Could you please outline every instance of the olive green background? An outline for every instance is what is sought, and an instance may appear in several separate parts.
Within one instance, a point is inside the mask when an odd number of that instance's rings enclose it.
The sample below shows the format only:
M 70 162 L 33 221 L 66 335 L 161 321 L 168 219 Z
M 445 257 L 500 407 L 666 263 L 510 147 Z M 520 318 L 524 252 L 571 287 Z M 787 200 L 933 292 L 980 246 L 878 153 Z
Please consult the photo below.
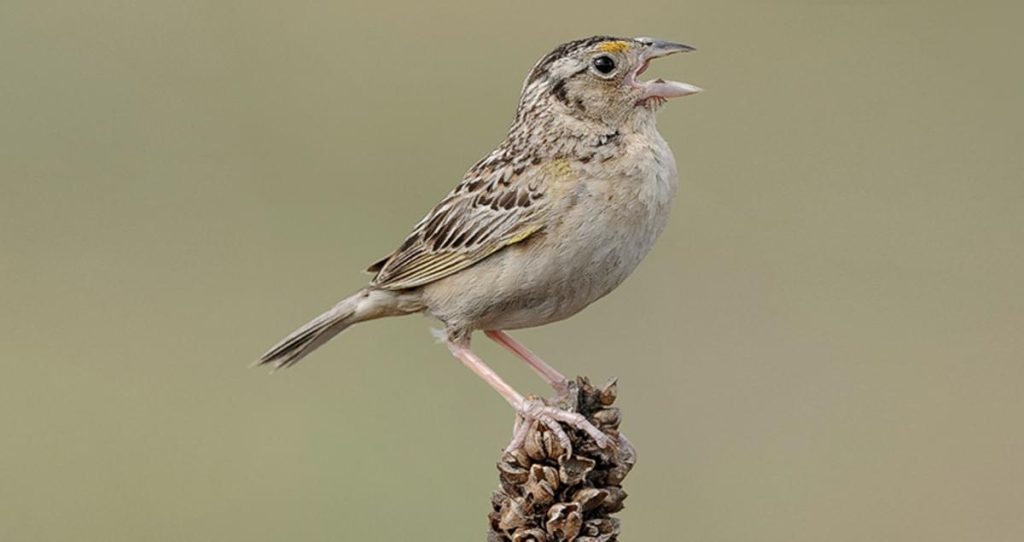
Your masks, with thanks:
M 516 334 L 566 373 L 619 378 L 625 430 L 639 450 L 640 463 L 628 481 L 623 540 L 782 541 L 1015 541 L 1024 539 L 1024 177 L 1020 12 L 992 4 L 888 1 L 407 3 L 163 1 L 19 2 L 0 2 L 0 531 L 3 541 L 482 540 L 497 455 L 511 433 L 511 409 L 430 337 L 432 322 L 416 316 L 357 326 L 294 370 L 272 375 L 247 366 L 270 344 L 367 280 L 358 271 L 396 246 L 411 226 L 505 133 L 526 70 L 558 42 L 593 34 L 647 35 L 694 44 L 699 52 L 657 61 L 649 74 L 701 84 L 707 92 L 669 103 L 658 120 L 681 165 L 680 195 L 671 224 L 651 256 L 624 286 L 571 321 Z M 479 352 L 525 393 L 547 391 L 523 365 L 478 336 Z

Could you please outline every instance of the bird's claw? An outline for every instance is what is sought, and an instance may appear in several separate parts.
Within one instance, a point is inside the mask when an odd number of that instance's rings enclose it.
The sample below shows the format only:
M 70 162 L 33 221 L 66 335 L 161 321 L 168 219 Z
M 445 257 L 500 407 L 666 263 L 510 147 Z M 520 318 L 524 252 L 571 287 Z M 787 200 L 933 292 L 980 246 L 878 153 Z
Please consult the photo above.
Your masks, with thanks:
M 561 424 L 563 423 L 571 427 L 585 432 L 602 448 L 607 448 L 615 444 L 611 438 L 596 427 L 582 415 L 549 405 L 540 399 L 534 398 L 527 398 L 517 407 L 517 417 L 512 440 L 506 449 L 507 453 L 522 447 L 530 429 L 538 424 L 542 424 L 554 434 L 563 448 L 571 456 L 572 450 L 570 438 Z

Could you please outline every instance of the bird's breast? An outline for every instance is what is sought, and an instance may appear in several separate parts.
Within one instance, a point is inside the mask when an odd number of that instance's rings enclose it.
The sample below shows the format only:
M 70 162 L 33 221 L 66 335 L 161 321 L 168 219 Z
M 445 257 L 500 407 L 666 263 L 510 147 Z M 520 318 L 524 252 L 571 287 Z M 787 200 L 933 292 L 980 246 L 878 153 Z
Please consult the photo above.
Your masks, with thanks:
M 626 279 L 649 252 L 666 225 L 676 190 L 677 175 L 674 157 L 663 139 L 658 136 L 629 140 L 620 155 L 603 163 L 589 164 L 577 170 L 578 179 L 568 194 L 561 198 L 562 205 L 545 232 L 544 239 L 522 255 L 533 262 L 530 282 L 550 284 L 552 302 L 546 307 L 550 321 L 568 317 L 612 291 Z
M 666 225 L 677 186 L 677 172 L 673 155 L 664 140 L 655 132 L 651 135 L 627 135 L 620 156 L 582 169 L 574 198 L 570 198 L 564 215 L 566 244 L 578 246 L 577 255 L 587 265 L 595 265 L 607 271 L 621 282 L 635 267 L 648 252 Z

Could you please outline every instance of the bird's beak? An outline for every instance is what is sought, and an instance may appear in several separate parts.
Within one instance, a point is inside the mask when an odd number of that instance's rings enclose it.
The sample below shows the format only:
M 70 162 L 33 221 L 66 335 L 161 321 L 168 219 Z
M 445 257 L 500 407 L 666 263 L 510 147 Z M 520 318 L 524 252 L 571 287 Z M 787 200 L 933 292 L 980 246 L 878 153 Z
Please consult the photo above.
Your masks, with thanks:
M 695 51 L 694 47 L 683 44 L 641 37 L 635 39 L 644 46 L 640 53 L 640 66 L 631 76 L 631 83 L 640 87 L 643 92 L 642 100 L 653 99 L 664 99 L 689 95 L 701 92 L 701 88 L 687 83 L 658 79 L 651 81 L 640 82 L 636 79 L 646 70 L 651 60 L 672 54 Z
M 646 58 L 655 58 L 681 52 L 690 52 L 695 51 L 694 47 L 688 45 L 649 38 L 638 38 L 636 39 L 645 45 L 644 54 Z

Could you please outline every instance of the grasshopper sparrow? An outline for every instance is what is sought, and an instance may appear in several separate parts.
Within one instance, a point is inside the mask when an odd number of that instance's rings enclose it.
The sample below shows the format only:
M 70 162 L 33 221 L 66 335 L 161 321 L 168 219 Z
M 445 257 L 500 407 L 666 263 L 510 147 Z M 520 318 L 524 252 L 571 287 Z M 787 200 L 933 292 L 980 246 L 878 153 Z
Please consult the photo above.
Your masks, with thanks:
M 694 50 L 686 45 L 650 39 L 597 36 L 564 43 L 536 62 L 526 78 L 514 120 L 504 141 L 466 173 L 462 181 L 415 226 L 399 248 L 367 269 L 375 275 L 369 284 L 289 335 L 263 355 L 258 364 L 290 367 L 353 323 L 384 317 L 426 312 L 445 324 L 444 340 L 452 354 L 496 390 L 516 410 L 518 423 L 509 450 L 520 446 L 530 424 L 543 423 L 567 444 L 568 440 L 558 421 L 589 433 L 600 446 L 612 445 L 611 439 L 577 414 L 520 395 L 470 350 L 470 335 L 478 329 L 526 362 L 562 396 L 569 388 L 565 377 L 504 331 L 552 323 L 570 317 L 616 288 L 637 266 L 665 227 L 678 182 L 674 156 L 655 126 L 655 112 L 668 98 L 695 94 L 701 89 L 681 82 L 637 80 L 653 58 Z

